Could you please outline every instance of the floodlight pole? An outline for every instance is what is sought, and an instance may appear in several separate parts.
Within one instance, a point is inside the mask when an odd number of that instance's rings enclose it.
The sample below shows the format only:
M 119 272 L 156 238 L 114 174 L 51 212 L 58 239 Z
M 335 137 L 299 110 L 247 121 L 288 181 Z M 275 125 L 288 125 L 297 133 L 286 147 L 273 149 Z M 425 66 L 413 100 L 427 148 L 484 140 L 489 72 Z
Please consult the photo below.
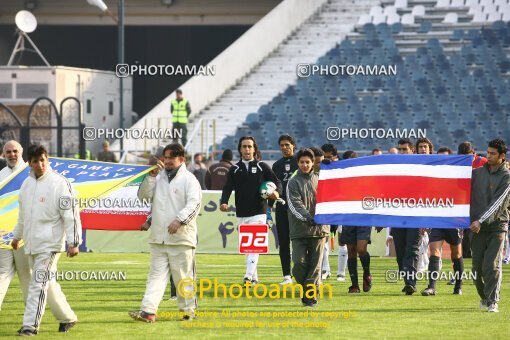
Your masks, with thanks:
M 113 19 L 117 23 L 118 29 L 118 64 L 124 64 L 124 52 L 125 48 L 124 43 L 124 0 L 117 0 L 118 7 L 118 11 L 117 18 L 113 15 L 105 4 L 102 0 L 87 0 L 88 3 L 99 8 L 104 12 L 107 12 Z M 124 96 L 124 90 L 123 77 L 119 77 L 119 105 L 120 127 L 122 130 L 124 127 L 124 102 L 123 104 Z M 121 137 L 120 142 L 120 158 L 122 157 L 123 151 L 123 140 Z
M 125 49 L 124 42 L 124 0 L 118 0 L 118 64 L 124 64 L 124 53 Z M 120 124 L 120 128 L 123 129 L 124 127 L 124 104 L 123 102 L 124 98 L 123 77 L 119 77 L 119 87 L 120 95 L 119 106 Z M 120 157 L 122 157 L 123 151 L 123 140 L 121 137 L 120 142 Z

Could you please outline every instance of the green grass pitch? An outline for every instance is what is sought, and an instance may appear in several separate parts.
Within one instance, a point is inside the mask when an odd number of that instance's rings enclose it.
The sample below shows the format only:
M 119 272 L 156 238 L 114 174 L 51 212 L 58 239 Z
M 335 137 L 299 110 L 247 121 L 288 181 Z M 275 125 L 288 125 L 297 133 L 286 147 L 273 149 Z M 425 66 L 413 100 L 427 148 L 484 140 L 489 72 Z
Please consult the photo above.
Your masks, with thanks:
M 79 324 L 66 335 L 81 339 L 132 339 L 165 337 L 195 339 L 283 338 L 306 339 L 363 338 L 378 339 L 395 338 L 410 339 L 435 337 L 462 339 L 482 338 L 507 339 L 510 333 L 510 265 L 503 267 L 504 271 L 499 314 L 489 313 L 478 308 L 479 300 L 472 282 L 465 282 L 462 296 L 452 296 L 453 286 L 447 286 L 445 281 L 438 282 L 438 296 L 423 297 L 419 294 L 405 297 L 401 291 L 403 283 L 385 283 L 385 270 L 396 268 L 396 260 L 387 258 L 372 258 L 373 287 L 371 292 L 354 295 L 347 294 L 348 282 L 339 283 L 333 277 L 325 282 L 333 285 L 333 299 L 323 298 L 317 307 L 312 309 L 301 306 L 299 299 L 249 299 L 245 298 L 235 299 L 213 298 L 210 293 L 199 300 L 199 310 L 203 315 L 191 322 L 180 322 L 172 313 L 177 311 L 177 302 L 168 300 L 168 289 L 158 312 L 167 316 L 159 318 L 155 324 L 138 323 L 129 318 L 127 311 L 139 308 L 144 291 L 149 265 L 149 254 L 102 254 L 86 253 L 72 259 L 61 257 L 58 271 L 121 271 L 126 273 L 126 281 L 61 281 L 62 288 L 79 319 Z M 227 285 L 242 282 L 245 266 L 245 257 L 240 255 L 220 255 L 200 254 L 196 256 L 198 278 L 216 280 Z M 22 323 L 23 305 L 17 277 L 11 285 L 0 312 L 0 338 L 14 336 Z M 261 283 L 268 284 L 278 283 L 282 278 L 278 255 L 261 256 L 259 263 L 259 278 Z M 57 332 L 58 324 L 47 307 L 38 337 L 42 339 L 53 339 L 66 336 Z M 276 312 L 305 312 L 308 316 L 295 317 L 277 316 Z M 332 256 L 330 260 L 332 269 L 336 269 L 336 257 Z M 445 260 L 442 268 L 451 269 L 451 261 Z M 417 284 L 420 291 L 426 287 L 426 282 L 422 281 Z M 465 259 L 466 270 L 470 270 L 471 260 Z M 245 316 L 233 315 L 240 312 L 251 313 Z M 211 317 L 212 313 L 219 313 L 220 317 Z

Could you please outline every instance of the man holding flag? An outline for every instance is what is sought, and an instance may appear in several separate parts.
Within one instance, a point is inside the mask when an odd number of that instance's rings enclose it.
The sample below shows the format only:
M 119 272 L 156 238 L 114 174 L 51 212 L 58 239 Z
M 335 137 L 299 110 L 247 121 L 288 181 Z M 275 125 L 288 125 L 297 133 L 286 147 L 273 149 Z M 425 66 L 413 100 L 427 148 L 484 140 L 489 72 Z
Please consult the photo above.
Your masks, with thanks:
M 472 175 L 470 217 L 472 222 L 469 229 L 473 232 L 472 251 L 473 270 L 476 276 L 475 283 L 478 293 L 481 299 L 480 308 L 487 308 L 488 312 L 498 312 L 498 302 L 500 298 L 500 293 L 502 277 L 502 263 L 504 242 L 508 231 L 510 196 L 510 173 L 506 165 L 505 159 L 507 147 L 502 139 L 494 139 L 488 143 L 487 158 L 487 163 L 483 166 L 474 170 Z
M 8 248 L 0 248 L 0 310 L 5 296 L 11 281 L 13 278 L 15 273 L 17 272 L 24 298 L 26 300 L 29 282 L 30 282 L 31 274 L 27 256 L 22 248 L 15 250 Z M 0 183 L 14 173 L 21 169 L 24 163 L 22 158 L 23 148 L 17 141 L 11 140 L 4 145 L 3 150 L 8 165 L 0 171 Z M 0 228 L 5 227 L 0 225 Z

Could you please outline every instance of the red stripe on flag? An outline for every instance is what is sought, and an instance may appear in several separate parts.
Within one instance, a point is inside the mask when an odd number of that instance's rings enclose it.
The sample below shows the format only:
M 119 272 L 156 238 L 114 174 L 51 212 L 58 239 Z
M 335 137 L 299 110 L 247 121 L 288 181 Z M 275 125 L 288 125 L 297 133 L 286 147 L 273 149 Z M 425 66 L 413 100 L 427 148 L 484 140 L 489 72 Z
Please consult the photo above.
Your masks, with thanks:
M 369 177 L 356 177 L 321 180 L 319 182 L 317 192 L 317 203 L 340 201 L 362 201 L 364 197 L 385 198 L 390 198 L 440 199 L 453 199 L 454 204 L 470 204 L 471 179 L 461 178 L 440 178 L 407 176 L 403 177 L 395 176 L 371 176 Z
M 82 228 L 88 230 L 101 230 L 124 231 L 140 230 L 140 227 L 146 220 L 148 213 L 142 212 L 131 212 L 119 214 L 106 212 L 90 211 L 82 211 L 80 214 L 82 224 Z

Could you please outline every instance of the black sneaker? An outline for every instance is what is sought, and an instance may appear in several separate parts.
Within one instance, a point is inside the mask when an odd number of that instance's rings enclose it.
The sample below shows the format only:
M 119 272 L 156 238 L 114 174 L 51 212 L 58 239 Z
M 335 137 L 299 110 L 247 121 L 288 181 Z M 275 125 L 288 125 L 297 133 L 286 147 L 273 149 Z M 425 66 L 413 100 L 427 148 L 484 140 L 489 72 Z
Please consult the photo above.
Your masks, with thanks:
M 18 335 L 21 336 L 33 336 L 37 335 L 37 331 L 36 330 L 32 330 L 20 328 L 18 331 Z
M 456 295 L 462 295 L 463 293 L 462 294 L 462 289 L 460 288 L 454 288 L 453 294 Z
M 348 293 L 360 293 L 360 290 L 358 286 L 350 286 L 348 289 Z
M 422 297 L 423 296 L 432 296 L 436 295 L 436 290 L 433 288 L 429 287 L 425 289 L 421 292 Z
M 188 313 L 190 312 L 186 313 L 185 313 L 182 318 L 181 321 L 191 321 L 196 318 L 195 314 L 194 312 Z
M 417 291 L 415 287 L 411 285 L 406 285 L 404 288 L 405 294 L 408 295 L 412 295 Z
M 61 332 L 67 333 L 71 328 L 75 326 L 77 322 L 75 320 L 74 322 L 64 323 L 60 323 L 58 331 Z
M 366 275 L 368 276 L 363 276 L 363 291 L 365 292 L 369 292 L 371 290 L 372 286 L 372 276 L 370 275 Z
M 305 305 L 305 307 L 309 307 L 312 308 L 317 306 L 318 304 L 318 300 L 314 298 L 313 298 L 309 300 L 308 301 Z

